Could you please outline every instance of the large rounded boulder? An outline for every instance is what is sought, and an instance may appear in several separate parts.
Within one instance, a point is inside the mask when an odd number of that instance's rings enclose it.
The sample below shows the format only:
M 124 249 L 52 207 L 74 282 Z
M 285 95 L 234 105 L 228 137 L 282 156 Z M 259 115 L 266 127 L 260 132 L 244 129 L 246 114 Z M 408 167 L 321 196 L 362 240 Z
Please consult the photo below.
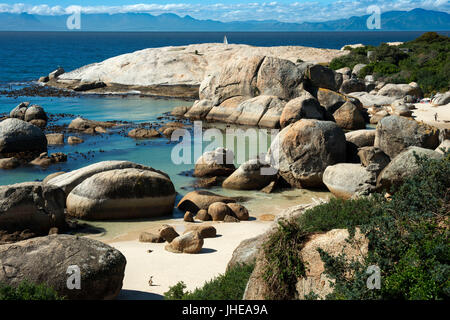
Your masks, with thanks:
M 59 175 L 47 180 L 47 183 L 53 185 L 57 186 L 64 190 L 67 195 L 78 185 L 85 180 L 90 177 L 96 174 L 112 170 L 131 168 L 141 169 L 146 170 L 155 171 L 168 177 L 164 172 L 153 169 L 153 168 L 127 161 L 102 161 L 70 172 Z
M 359 164 L 347 163 L 341 163 L 327 167 L 323 176 L 323 181 L 332 194 L 339 198 L 349 199 L 355 196 L 367 195 L 375 190 L 376 179 L 375 174 L 367 170 L 366 168 Z
M 15 287 L 25 280 L 38 284 L 43 283 L 52 288 L 61 296 L 71 300 L 95 300 L 114 299 L 122 289 L 126 259 L 119 251 L 99 241 L 82 237 L 67 235 L 51 235 L 0 246 L 0 283 Z M 68 284 L 76 285 L 76 278 L 78 270 L 80 278 L 80 289 L 74 288 L 70 290 Z
M 377 179 L 377 188 L 387 190 L 394 186 L 397 186 L 404 182 L 407 178 L 412 177 L 420 168 L 416 160 L 416 155 L 422 157 L 427 157 L 433 159 L 439 159 L 443 157 L 443 155 L 433 150 L 413 146 L 405 150 L 399 154 L 382 170 Z
M 364 117 L 358 109 L 352 102 L 347 102 L 341 106 L 337 111 L 332 114 L 338 126 L 344 129 L 350 130 L 354 130 L 363 129 L 366 127 Z
M 327 166 L 346 161 L 346 141 L 344 133 L 334 122 L 303 119 L 288 126 L 279 133 L 273 142 L 270 148 L 269 156 L 272 167 L 277 168 L 280 174 L 291 186 L 299 188 L 306 187 L 323 187 L 322 176 Z
M 282 128 L 301 119 L 311 119 L 324 120 L 326 116 L 326 111 L 312 95 L 308 92 L 304 90 L 299 97 L 295 98 L 287 103 L 284 108 L 280 118 L 280 124 Z
M 235 170 L 234 161 L 234 154 L 232 151 L 225 148 L 218 148 L 213 151 L 206 152 L 196 161 L 194 172 L 194 176 L 198 177 L 215 176 L 228 176 Z
M 6 153 L 4 154 L 27 152 L 39 154 L 47 151 L 47 138 L 40 128 L 24 121 L 19 119 L 11 118 L 0 122 L 0 153 Z
M 155 171 L 130 168 L 126 169 L 112 170 L 96 174 L 85 180 L 71 191 L 67 198 L 66 204 L 68 215 L 87 220 L 103 220 L 118 219 L 145 218 L 154 217 L 171 214 L 174 206 L 175 196 L 175 190 L 172 181 L 166 176 Z
M 42 120 L 47 121 L 47 116 L 44 110 L 41 106 L 37 105 L 31 105 L 26 111 L 24 117 L 25 121 L 29 122 L 33 120 Z
M 410 146 L 415 146 L 434 150 L 439 144 L 439 130 L 426 124 L 418 122 L 414 120 L 399 116 L 389 116 L 384 118 L 377 124 L 375 140 L 374 146 L 379 148 L 388 155 L 391 159 L 395 157 Z
M 276 170 L 271 169 L 269 165 L 263 163 L 257 159 L 252 159 L 242 164 L 236 171 L 235 171 L 224 181 L 222 186 L 227 189 L 246 190 L 259 190 L 263 188 L 276 178 Z
M 65 199 L 65 194 L 60 188 L 38 182 L 29 182 L 11 185 L 0 186 L 0 230 L 15 231 L 19 231 L 28 229 L 37 234 L 43 235 L 48 234 L 49 230 L 54 227 L 63 229 L 65 225 L 64 209 Z

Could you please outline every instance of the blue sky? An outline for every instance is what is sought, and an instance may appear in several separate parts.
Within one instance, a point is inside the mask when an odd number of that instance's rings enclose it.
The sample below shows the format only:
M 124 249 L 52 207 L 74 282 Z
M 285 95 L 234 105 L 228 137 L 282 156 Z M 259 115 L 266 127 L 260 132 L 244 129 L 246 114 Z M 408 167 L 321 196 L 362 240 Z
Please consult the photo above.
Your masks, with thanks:
M 365 15 L 367 8 L 372 5 L 378 5 L 382 11 L 399 10 L 410 10 L 416 8 L 420 8 L 443 11 L 450 13 L 450 0 L 398 0 L 394 1 L 382 0 L 295 0 L 260 1 L 256 0 L 245 1 L 239 0 L 165 0 L 140 1 L 136 0 L 98 0 L 94 1 L 82 0 L 46 0 L 16 1 L 0 0 L 0 12 L 8 12 L 19 13 L 23 12 L 47 15 L 51 14 L 55 15 L 68 13 L 73 5 L 82 6 L 82 13 L 101 13 L 144 12 L 156 15 L 164 13 L 174 13 L 181 16 L 189 15 L 197 19 L 210 19 L 224 21 L 249 20 L 267 20 L 272 19 L 287 22 L 322 21 Z

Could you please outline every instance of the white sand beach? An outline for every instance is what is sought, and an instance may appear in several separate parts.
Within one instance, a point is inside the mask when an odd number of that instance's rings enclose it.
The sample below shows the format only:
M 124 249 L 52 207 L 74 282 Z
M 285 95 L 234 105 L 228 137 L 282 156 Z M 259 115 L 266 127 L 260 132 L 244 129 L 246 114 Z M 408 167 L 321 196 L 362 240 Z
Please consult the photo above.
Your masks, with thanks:
M 417 109 L 413 111 L 413 115 L 417 121 L 423 121 L 423 122 L 441 129 L 450 129 L 450 104 L 439 106 L 434 106 L 429 103 L 416 103 L 415 106 Z M 437 114 L 437 121 L 435 121 L 435 114 Z
M 198 254 L 178 254 L 169 252 L 164 249 L 166 243 L 143 243 L 136 240 L 109 243 L 114 247 L 122 252 L 127 260 L 126 270 L 122 290 L 117 299 L 162 299 L 164 293 L 172 286 L 183 280 L 188 290 L 192 290 L 203 285 L 204 283 L 225 272 L 228 263 L 235 248 L 244 240 L 261 234 L 269 228 L 272 222 L 266 222 L 258 220 L 253 220 L 237 223 L 209 222 L 203 223 L 213 225 L 217 230 L 217 237 L 205 239 L 202 251 Z M 180 219 L 172 224 L 179 234 L 184 231 L 186 223 Z M 148 284 L 150 276 L 153 277 L 153 287 Z M 152 250 L 151 254 L 147 250 Z

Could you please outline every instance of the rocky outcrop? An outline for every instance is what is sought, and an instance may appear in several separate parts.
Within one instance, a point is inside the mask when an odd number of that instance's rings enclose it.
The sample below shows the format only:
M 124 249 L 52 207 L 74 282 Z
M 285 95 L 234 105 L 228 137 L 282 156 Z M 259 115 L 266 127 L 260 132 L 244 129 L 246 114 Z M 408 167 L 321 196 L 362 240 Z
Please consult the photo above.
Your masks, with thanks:
M 146 139 L 159 137 L 162 135 L 157 130 L 153 129 L 139 128 L 137 128 L 132 130 L 128 133 L 129 138 L 130 137 L 136 139 Z
M 431 126 L 404 117 L 396 116 L 389 116 L 382 119 L 378 124 L 376 130 L 376 134 L 374 146 L 379 148 L 392 159 L 404 150 L 410 146 L 415 146 L 434 150 L 439 144 L 439 131 Z
M 191 231 L 189 232 L 177 237 L 170 242 L 165 248 L 168 251 L 175 253 L 183 253 L 194 254 L 199 253 L 202 249 L 204 242 L 202 236 L 197 232 Z
M 354 237 L 351 237 L 347 229 L 334 229 L 325 233 L 317 234 L 312 235 L 306 242 L 299 253 L 301 259 L 306 267 L 306 275 L 297 279 L 296 289 L 297 293 L 293 298 L 302 300 L 307 298 L 311 294 L 317 295 L 319 299 L 325 299 L 328 294 L 332 293 L 331 279 L 325 274 L 325 267 L 318 250 L 319 248 L 331 256 L 335 257 L 343 253 L 348 262 L 354 260 L 362 262 L 368 252 L 368 239 L 357 229 Z M 246 288 L 243 299 L 246 300 L 266 300 L 270 293 L 270 289 L 264 276 L 264 272 L 266 267 L 266 262 L 263 250 L 259 249 L 257 254 L 255 267 L 251 275 Z M 257 245 L 259 240 L 255 240 Z
M 29 182 L 11 185 L 0 186 L 0 229 L 10 231 L 20 231 L 28 229 L 37 234 L 46 235 L 51 228 L 56 227 L 64 230 L 65 222 L 64 213 L 65 195 L 63 191 L 57 187 L 48 185 L 38 182 Z
M 367 195 L 374 191 L 376 183 L 376 175 L 369 171 L 363 166 L 359 164 L 347 163 L 340 163 L 335 165 L 329 166 L 325 169 L 323 176 L 323 181 L 332 194 L 339 198 L 348 199 L 357 196 Z
M 239 265 L 250 265 L 255 263 L 257 255 L 263 243 L 267 239 L 267 235 L 268 234 L 264 233 L 260 235 L 243 241 L 239 245 L 233 252 L 232 257 L 228 263 L 227 270 L 229 270 Z
M 419 156 L 425 156 L 432 159 L 439 159 L 443 157 L 443 155 L 433 150 L 412 146 L 395 156 L 389 164 L 382 170 L 377 179 L 377 188 L 389 191 L 392 186 L 398 186 L 408 178 L 413 176 L 420 168 L 416 161 L 415 154 Z
M 348 142 L 352 143 L 358 147 L 359 148 L 361 147 L 372 146 L 374 145 L 375 137 L 375 130 L 365 129 L 361 129 L 363 130 L 357 130 L 345 133 L 345 137 Z
M 359 76 L 362 70 L 363 69 L 368 65 L 364 64 L 360 63 L 362 64 L 357 64 L 353 67 L 352 74 L 356 76 Z
M 211 192 L 200 190 L 190 192 L 183 197 L 178 204 L 177 208 L 183 211 L 190 211 L 196 214 L 200 209 L 208 210 L 209 206 L 213 203 L 218 202 L 228 203 L 232 203 L 237 202 L 231 198 L 218 195 Z
M 319 248 L 333 257 L 343 254 L 347 262 L 356 261 L 362 263 L 368 252 L 368 239 L 357 229 L 354 238 L 351 237 L 347 229 L 334 229 L 323 234 L 319 234 L 312 236 L 310 240 L 306 243 L 300 253 L 301 258 L 307 265 L 306 275 L 298 279 L 296 287 L 298 296 L 297 298 L 301 300 L 307 299 L 307 296 L 313 293 L 320 299 L 325 299 L 327 295 L 334 291 L 330 283 L 332 281 L 325 273 L 325 266 L 318 250 Z
M 298 97 L 289 101 L 284 108 L 280 120 L 280 124 L 282 128 L 286 127 L 290 124 L 294 123 L 301 119 L 311 119 L 324 120 L 326 117 L 326 111 L 319 103 L 310 93 L 305 90 L 302 90 L 299 97 Z
M 125 257 L 117 250 L 102 242 L 82 237 L 67 235 L 51 235 L 0 246 L 0 283 L 12 286 L 18 286 L 22 281 L 27 280 L 34 283 L 43 283 L 52 288 L 60 295 L 70 300 L 93 300 L 114 299 L 121 290 L 126 262 Z M 70 276 L 74 274 L 74 267 L 79 267 L 81 290 L 74 289 L 70 290 L 67 284 L 74 284 Z
M 106 171 L 120 169 L 133 168 L 154 171 L 169 177 L 164 173 L 155 169 L 131 162 L 127 161 L 102 161 L 104 162 L 99 162 L 58 176 L 48 181 L 48 183 L 59 187 L 68 195 L 75 187 L 88 178 L 98 173 L 104 172 Z
M 66 201 L 67 211 L 70 216 L 87 220 L 106 220 L 121 219 L 144 218 L 161 216 L 171 214 L 173 210 L 175 198 L 175 190 L 172 182 L 168 177 L 152 170 L 148 170 L 129 168 L 124 169 L 112 170 L 96 174 L 86 179 L 72 190 L 69 194 Z
M 196 161 L 194 171 L 194 177 L 220 176 L 228 176 L 233 173 L 235 169 L 234 162 L 234 153 L 228 149 L 220 147 L 213 151 L 206 152 Z
M 263 188 L 268 185 L 271 181 L 275 179 L 276 170 L 272 168 L 272 171 L 269 165 L 263 163 L 257 159 L 252 159 L 244 163 L 225 180 L 222 185 L 223 187 L 228 189 L 245 190 L 259 190 Z
M 240 44 L 216 44 L 207 43 L 203 44 L 195 44 L 187 46 L 151 48 L 117 56 L 101 62 L 91 64 L 61 75 L 55 84 L 66 87 L 65 83 L 72 82 L 79 83 L 83 81 L 88 82 L 101 81 L 108 84 L 113 83 L 123 86 L 118 88 L 126 92 L 133 88 L 145 93 L 147 89 L 158 87 L 179 87 L 182 92 L 181 96 L 186 96 L 184 88 L 200 85 L 204 78 L 219 71 L 223 65 L 245 57 L 265 56 L 288 60 L 294 63 L 299 59 L 306 61 L 329 62 L 335 57 L 347 54 L 338 50 L 309 48 L 296 46 L 264 47 L 257 47 Z M 164 95 L 164 90 L 155 90 L 154 94 Z
M 354 130 L 363 129 L 366 127 L 364 118 L 361 113 L 356 106 L 352 103 L 348 101 L 340 107 L 337 111 L 332 114 L 338 126 L 344 129 L 350 130 Z
M 323 173 L 327 166 L 346 161 L 346 142 L 344 132 L 334 122 L 303 119 L 290 125 L 281 131 L 277 136 L 270 147 L 269 156 L 272 167 L 277 168 L 281 177 L 288 182 L 291 186 L 300 188 L 305 187 L 318 187 L 323 186 L 322 179 Z
M 39 154 L 47 151 L 47 141 L 46 137 L 40 128 L 21 120 L 13 118 L 0 121 L 0 153 L 7 154 L 21 153 L 22 152 L 34 154 Z

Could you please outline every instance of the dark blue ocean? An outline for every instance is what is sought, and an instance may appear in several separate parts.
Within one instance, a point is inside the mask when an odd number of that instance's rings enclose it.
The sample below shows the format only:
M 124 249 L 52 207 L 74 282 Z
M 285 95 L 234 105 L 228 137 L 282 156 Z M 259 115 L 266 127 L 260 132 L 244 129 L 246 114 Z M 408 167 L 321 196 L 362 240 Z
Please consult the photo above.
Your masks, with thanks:
M 294 45 L 324 48 L 339 49 L 348 44 L 362 43 L 368 45 L 378 45 L 383 42 L 408 41 L 419 37 L 424 32 L 391 32 L 370 31 L 366 32 L 285 32 L 281 33 L 259 32 L 252 33 L 240 32 L 191 32 L 187 33 L 173 32 L 0 32 L 0 83 L 33 80 L 51 71 L 58 66 L 62 66 L 68 71 L 92 63 L 101 61 L 114 56 L 142 49 L 156 47 L 185 45 L 210 42 L 222 42 L 225 34 L 227 36 L 229 43 L 245 44 L 257 46 L 273 46 Z M 442 33 L 450 36 L 450 32 Z

